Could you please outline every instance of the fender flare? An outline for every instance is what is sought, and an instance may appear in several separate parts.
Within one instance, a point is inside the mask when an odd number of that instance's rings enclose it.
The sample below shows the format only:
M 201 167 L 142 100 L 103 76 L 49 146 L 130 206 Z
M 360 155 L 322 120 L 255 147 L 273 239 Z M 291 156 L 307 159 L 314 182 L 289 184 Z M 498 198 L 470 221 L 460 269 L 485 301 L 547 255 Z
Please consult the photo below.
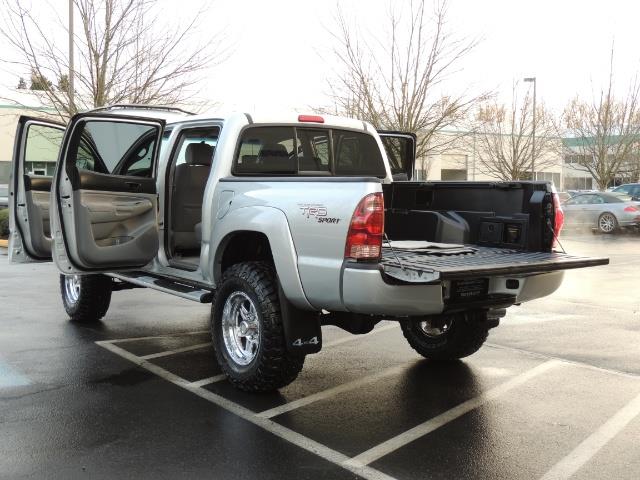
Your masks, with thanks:
M 234 235 L 240 232 L 254 232 L 264 234 L 268 239 L 272 254 L 276 271 L 284 294 L 294 307 L 303 310 L 315 310 L 305 296 L 297 266 L 297 254 L 286 216 L 284 212 L 277 208 L 264 206 L 248 206 L 235 209 L 217 221 L 210 238 L 209 245 L 212 280 L 215 285 L 220 279 L 222 274 L 221 261 L 225 248 Z

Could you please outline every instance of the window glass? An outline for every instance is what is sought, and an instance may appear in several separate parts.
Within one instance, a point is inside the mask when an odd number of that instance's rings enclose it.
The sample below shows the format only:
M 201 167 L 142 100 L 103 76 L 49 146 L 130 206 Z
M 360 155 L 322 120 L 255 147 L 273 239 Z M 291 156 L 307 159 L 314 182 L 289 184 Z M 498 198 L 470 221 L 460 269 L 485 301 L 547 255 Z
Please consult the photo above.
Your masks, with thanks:
M 245 130 L 242 134 L 233 173 L 242 174 L 271 174 L 275 175 L 294 174 L 301 172 L 332 172 L 336 175 L 376 176 L 383 178 L 386 174 L 382 157 L 376 139 L 369 134 L 341 130 L 283 127 L 253 127 Z M 333 151 L 331 151 L 331 134 L 333 138 Z
M 631 200 L 631 196 L 618 193 L 614 194 L 603 194 L 599 196 L 603 199 L 603 203 L 622 203 L 622 202 Z
M 299 166 L 299 171 L 330 171 L 330 151 L 329 130 L 321 130 L 297 129 L 297 138 Z
M 203 143 L 212 146 L 215 153 L 215 147 L 216 149 L 219 133 L 219 127 L 207 127 L 205 128 L 189 129 L 181 132 L 180 139 L 178 140 L 177 157 L 175 164 L 177 165 L 186 163 L 186 153 L 189 145 L 195 143 Z
M 397 136 L 386 136 L 382 135 L 381 139 L 384 146 L 391 169 L 392 175 L 408 174 L 413 154 L 413 139 Z
M 240 143 L 240 147 L 236 158 L 235 173 L 273 174 L 292 174 L 297 172 L 297 157 L 294 146 L 294 129 L 290 127 L 257 127 L 247 129 L 243 132 Z
M 158 127 L 134 123 L 105 121 L 89 120 L 81 125 L 82 130 L 80 140 L 75 157 L 75 165 L 78 169 L 89 170 L 98 173 L 120 175 L 133 175 L 145 177 L 152 177 L 152 164 Z
M 384 177 L 386 173 L 381 153 L 377 143 L 374 137 L 370 135 L 357 132 L 353 132 L 340 130 L 334 130 L 333 135 L 335 166 L 335 175 L 355 175 Z
M 48 126 L 35 124 L 31 124 L 28 128 L 26 142 L 26 146 L 24 158 L 24 173 L 34 175 L 52 175 L 54 169 L 58 159 L 64 133 L 64 129 Z

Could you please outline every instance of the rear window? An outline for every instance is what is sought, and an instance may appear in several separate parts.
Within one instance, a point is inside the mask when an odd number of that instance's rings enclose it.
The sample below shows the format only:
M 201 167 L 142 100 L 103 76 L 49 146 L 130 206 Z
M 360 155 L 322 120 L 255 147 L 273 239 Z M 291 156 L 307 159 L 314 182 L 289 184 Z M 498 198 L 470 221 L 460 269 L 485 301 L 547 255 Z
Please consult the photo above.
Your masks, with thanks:
M 376 140 L 373 136 L 366 133 L 335 129 L 285 127 L 252 127 L 246 129 L 242 134 L 235 158 L 233 173 L 240 175 L 325 175 L 348 176 L 372 176 L 384 178 L 386 174 L 383 160 Z

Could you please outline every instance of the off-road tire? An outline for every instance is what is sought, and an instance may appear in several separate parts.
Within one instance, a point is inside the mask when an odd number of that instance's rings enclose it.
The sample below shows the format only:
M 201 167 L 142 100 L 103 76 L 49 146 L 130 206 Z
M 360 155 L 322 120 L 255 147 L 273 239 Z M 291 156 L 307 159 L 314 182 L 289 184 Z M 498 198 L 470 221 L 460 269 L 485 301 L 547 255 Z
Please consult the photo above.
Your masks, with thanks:
M 476 352 L 482 347 L 488 336 L 488 327 L 484 313 L 466 312 L 464 313 L 454 314 L 449 330 L 437 337 L 429 337 L 422 331 L 419 322 L 407 320 L 401 323 L 402 332 L 411 347 L 418 353 L 428 359 L 439 361 L 450 361 L 466 357 Z
M 287 351 L 279 301 L 277 277 L 272 266 L 265 262 L 246 262 L 233 265 L 225 271 L 213 298 L 211 314 L 211 333 L 217 362 L 229 381 L 238 389 L 250 392 L 264 392 L 276 390 L 290 384 L 298 375 L 304 365 L 304 356 L 294 355 Z M 222 314 L 226 300 L 232 293 L 239 291 L 244 292 L 254 304 L 260 326 L 260 334 L 254 359 L 248 365 L 242 366 L 232 359 L 226 348 L 222 331 Z
M 87 323 L 96 322 L 103 318 L 107 312 L 110 304 L 112 289 L 112 278 L 102 275 L 85 275 L 79 276 L 80 290 L 76 301 L 68 295 L 65 285 L 65 275 L 60 274 L 60 290 L 64 308 L 72 321 L 80 323 Z

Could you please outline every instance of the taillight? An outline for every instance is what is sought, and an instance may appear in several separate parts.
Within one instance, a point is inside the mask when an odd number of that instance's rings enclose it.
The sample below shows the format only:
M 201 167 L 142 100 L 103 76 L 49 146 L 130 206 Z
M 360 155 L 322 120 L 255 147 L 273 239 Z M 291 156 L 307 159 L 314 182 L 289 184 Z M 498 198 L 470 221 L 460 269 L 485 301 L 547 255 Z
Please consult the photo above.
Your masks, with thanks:
M 636 206 L 632 205 L 630 205 L 626 207 L 625 206 L 624 211 L 629 212 L 636 212 L 640 210 Z
M 561 207 L 560 202 L 559 196 L 557 193 L 553 193 L 554 215 L 554 232 L 555 236 L 553 244 L 554 247 L 557 246 L 557 239 L 559 236 L 563 226 L 564 222 L 564 213 Z
M 356 208 L 352 217 L 347 237 L 345 249 L 345 258 L 349 258 L 359 260 L 377 260 L 381 257 L 382 242 L 384 230 L 384 202 L 382 193 L 374 193 L 367 195 L 361 200 Z

